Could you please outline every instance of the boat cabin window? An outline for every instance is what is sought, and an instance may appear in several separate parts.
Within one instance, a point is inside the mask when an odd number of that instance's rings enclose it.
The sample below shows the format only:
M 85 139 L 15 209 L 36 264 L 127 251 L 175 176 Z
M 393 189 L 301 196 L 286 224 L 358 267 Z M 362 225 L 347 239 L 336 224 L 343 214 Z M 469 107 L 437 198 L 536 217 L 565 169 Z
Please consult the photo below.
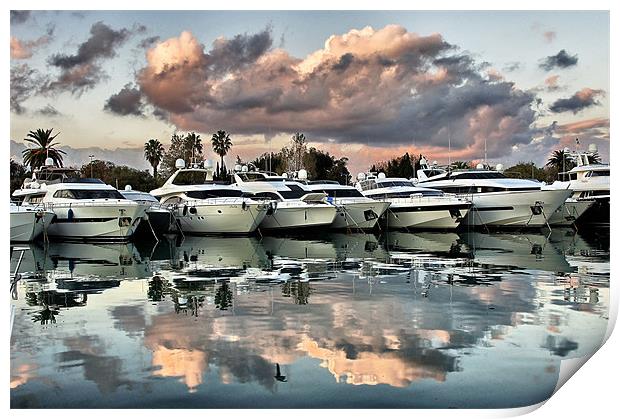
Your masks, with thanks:
M 39 195 L 29 195 L 26 200 L 27 200 L 28 203 L 40 203 L 42 202 L 45 195 L 46 194 L 41 194 Z
M 422 172 L 428 177 L 439 176 L 437 175 L 445 174 L 445 172 L 444 170 L 436 169 L 424 169 Z
M 125 191 L 120 193 L 127 199 L 138 201 L 155 202 L 160 202 L 155 197 L 147 193 L 133 192 L 129 191 Z
M 496 172 L 481 172 L 470 171 L 466 172 L 458 172 L 451 175 L 451 178 L 456 179 L 500 179 L 506 177 L 502 173 Z
M 192 191 L 187 191 L 186 194 L 189 198 L 198 199 L 206 199 L 226 197 L 247 197 L 251 195 L 240 190 L 232 189 L 216 189 L 212 190 Z
M 206 178 L 207 176 L 207 172 L 199 171 L 188 171 L 184 172 L 180 172 L 175 178 L 171 184 L 178 185 L 192 185 L 209 183 Z
M 274 182 L 279 182 L 284 180 L 283 178 L 277 177 L 277 174 L 270 172 L 242 172 L 236 174 L 245 182 L 255 182 L 259 181 Z M 266 176 L 274 177 L 276 178 L 269 178 Z
M 125 199 L 119 191 L 115 190 L 95 190 L 63 189 L 55 192 L 53 196 L 56 198 L 77 199 Z
M 412 182 L 410 181 L 403 180 L 399 180 L 397 181 L 378 181 L 377 183 L 377 187 L 379 188 L 396 187 L 401 186 L 408 187 L 412 187 L 414 186 Z
M 569 176 L 570 180 L 577 180 L 577 173 L 570 173 Z
M 330 184 L 338 185 L 339 183 L 339 182 L 331 180 L 317 180 L 313 181 L 308 181 L 308 184 L 313 185 L 317 185 L 321 184 L 332 185 Z
M 326 189 L 319 190 L 326 194 L 330 197 L 340 198 L 363 197 L 362 193 L 356 189 L 352 188 L 342 189 Z
M 254 197 L 259 198 L 264 198 L 280 201 L 282 200 L 282 197 L 275 193 L 271 192 L 261 192 L 254 194 Z
M 610 175 L 610 170 L 601 170 L 599 171 L 591 171 L 586 174 L 586 177 L 590 177 L 605 176 L 609 177 Z

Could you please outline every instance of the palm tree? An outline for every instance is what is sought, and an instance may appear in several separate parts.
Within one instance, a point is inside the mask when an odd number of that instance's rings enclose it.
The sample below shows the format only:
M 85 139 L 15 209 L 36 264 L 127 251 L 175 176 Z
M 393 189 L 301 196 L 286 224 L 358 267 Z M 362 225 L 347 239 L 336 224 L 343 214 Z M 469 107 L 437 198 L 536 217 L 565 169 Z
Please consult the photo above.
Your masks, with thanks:
M 192 160 L 194 160 L 196 155 L 201 155 L 203 150 L 203 146 L 202 145 L 200 136 L 194 132 L 190 132 L 185 136 L 184 143 L 184 148 L 187 152 L 191 152 L 192 163 L 196 163 Z
M 471 168 L 471 166 L 469 162 L 463 161 L 453 161 L 450 167 L 453 169 L 467 169 Z
M 214 152 L 220 156 L 221 160 L 220 168 L 224 168 L 224 157 L 233 145 L 230 136 L 223 130 L 218 130 L 212 137 L 212 147 Z
M 63 157 L 66 153 L 60 149 L 54 148 L 60 144 L 53 140 L 61 133 L 51 136 L 53 128 L 48 130 L 38 129 L 35 131 L 30 131 L 24 141 L 35 146 L 34 148 L 28 148 L 22 152 L 23 156 L 24 165 L 30 165 L 33 169 L 44 165 L 45 161 L 48 157 L 52 159 L 55 165 L 62 167 L 63 165 Z
M 158 139 L 151 139 L 144 144 L 144 154 L 145 158 L 153 168 L 153 177 L 157 179 L 157 168 L 162 160 L 164 153 L 164 146 L 160 143 Z
M 556 168 L 557 172 L 563 172 L 572 168 L 574 164 L 570 158 L 566 154 L 563 150 L 555 150 L 550 157 L 544 167 Z

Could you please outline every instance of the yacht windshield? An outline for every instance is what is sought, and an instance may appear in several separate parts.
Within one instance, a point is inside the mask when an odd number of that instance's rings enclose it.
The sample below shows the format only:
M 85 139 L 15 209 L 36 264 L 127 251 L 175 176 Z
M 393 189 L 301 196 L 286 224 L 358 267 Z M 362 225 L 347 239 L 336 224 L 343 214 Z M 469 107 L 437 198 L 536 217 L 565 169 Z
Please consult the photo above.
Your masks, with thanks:
M 363 195 L 356 189 L 352 188 L 350 189 L 322 189 L 321 192 L 323 192 L 329 196 L 330 197 L 342 198 L 359 197 L 363 197 Z
M 115 190 L 92 190 L 70 189 L 63 189 L 55 192 L 53 196 L 56 198 L 77 199 L 79 200 L 84 199 L 125 199 L 119 191 Z
M 208 173 L 205 171 L 188 171 L 186 172 L 180 172 L 175 178 L 172 183 L 175 185 L 190 185 L 203 184 L 208 183 L 206 178 Z
M 401 180 L 397 180 L 399 181 L 378 181 L 377 183 L 379 188 L 395 187 L 400 186 L 409 187 L 413 187 L 413 185 L 411 181 Z
M 472 171 L 470 172 L 458 172 L 451 175 L 451 178 L 456 179 L 496 179 L 505 178 L 506 176 L 501 173 L 497 172 L 478 172 Z
M 233 189 L 217 189 L 213 190 L 193 191 L 185 192 L 189 198 L 198 199 L 205 199 L 225 197 L 246 197 L 252 194 L 243 193 L 242 191 Z

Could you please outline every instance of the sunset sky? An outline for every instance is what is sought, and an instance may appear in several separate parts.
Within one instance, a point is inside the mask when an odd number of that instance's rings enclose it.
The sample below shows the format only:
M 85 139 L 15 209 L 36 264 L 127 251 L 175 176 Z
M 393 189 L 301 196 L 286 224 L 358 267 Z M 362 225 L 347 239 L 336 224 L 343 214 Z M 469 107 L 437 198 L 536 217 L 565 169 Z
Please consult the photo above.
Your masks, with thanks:
M 578 136 L 582 147 L 596 143 L 605 162 L 609 157 L 609 12 L 422 12 L 418 11 L 354 12 L 215 12 L 207 11 L 31 12 L 15 11 L 11 13 L 11 139 L 19 143 L 31 129 L 52 127 L 61 132 L 59 142 L 72 147 L 139 148 L 151 137 L 167 145 L 173 132 L 198 131 L 206 144 L 215 130 L 224 129 L 232 134 L 234 145 L 227 159 L 230 163 L 237 154 L 247 160 L 269 150 L 279 150 L 295 131 L 303 132 L 313 145 L 349 159 L 351 173 L 367 169 L 371 163 L 400 155 L 406 151 L 425 154 L 431 159 L 447 163 L 449 138 L 452 160 L 477 160 L 483 158 L 486 139 L 489 162 L 509 164 L 532 160 L 541 166 L 553 150 L 574 144 Z M 209 146 L 208 158 L 215 158 Z

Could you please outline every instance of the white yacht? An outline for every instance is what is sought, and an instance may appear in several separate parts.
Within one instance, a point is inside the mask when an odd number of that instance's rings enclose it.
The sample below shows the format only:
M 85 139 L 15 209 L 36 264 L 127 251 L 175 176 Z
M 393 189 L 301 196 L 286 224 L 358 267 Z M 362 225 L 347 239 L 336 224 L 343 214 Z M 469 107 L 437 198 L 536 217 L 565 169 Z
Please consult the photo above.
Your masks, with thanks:
M 254 232 L 264 220 L 270 205 L 254 200 L 239 187 L 213 182 L 212 173 L 209 163 L 205 163 L 203 168 L 199 168 L 197 164 L 185 169 L 185 162 L 179 158 L 176 163 L 177 171 L 159 188 L 149 193 L 159 199 L 161 203 L 171 208 L 183 232 L 202 234 L 246 234 Z
M 242 170 L 234 173 L 235 184 L 243 190 L 253 194 L 253 198 L 271 201 L 272 207 L 261 224 L 261 228 L 270 229 L 291 229 L 306 228 L 331 225 L 336 215 L 337 208 L 326 200 L 326 194 L 322 192 L 314 192 L 300 183 L 269 172 L 248 171 L 247 166 L 243 166 Z
M 385 223 L 388 228 L 429 229 L 456 229 L 468 213 L 472 203 L 466 199 L 447 194 L 439 190 L 415 186 L 410 180 L 403 178 L 387 178 L 383 172 L 377 175 L 360 173 L 355 187 L 366 197 L 389 202 L 390 206 L 385 214 Z
M 550 216 L 561 206 L 571 193 L 567 190 L 541 190 L 543 184 L 537 181 L 508 178 L 498 170 L 484 169 L 481 163 L 477 169 L 470 169 L 449 171 L 435 167 L 428 167 L 423 159 L 422 169 L 418 170 L 417 185 L 441 190 L 445 192 L 458 194 L 472 200 L 473 206 L 463 223 L 472 226 L 516 227 L 540 227 L 546 225 Z M 502 169 L 500 164 L 497 169 Z
M 10 242 L 29 242 L 34 240 L 47 230 L 54 216 L 53 212 L 46 210 L 43 206 L 21 205 L 11 202 L 10 205 Z
M 559 173 L 567 180 L 557 181 L 543 189 L 556 190 L 571 190 L 572 194 L 566 201 L 550 218 L 550 223 L 558 225 L 569 225 L 583 216 L 581 221 L 597 223 L 609 223 L 610 217 L 609 209 L 610 195 L 610 164 L 591 164 L 591 158 L 598 152 L 596 147 L 593 143 L 586 152 L 571 152 L 566 148 L 565 156 L 575 162 L 576 166 L 567 172 Z
M 20 200 L 26 205 L 36 205 L 41 204 L 55 215 L 47 230 L 48 236 L 76 240 L 129 240 L 145 214 L 145 206 L 126 199 L 113 187 L 104 183 L 100 179 L 80 178 L 75 169 L 61 168 L 54 167 L 49 158 L 45 166 L 35 170 L 32 178 L 27 178 L 20 189 L 14 191 L 13 197 Z
M 352 186 L 348 185 L 342 185 L 335 181 L 323 180 L 318 180 L 310 181 L 300 178 L 299 181 L 305 185 L 310 191 L 324 193 L 327 195 L 327 201 L 334 204 L 337 208 L 337 213 L 330 227 L 336 229 L 370 229 L 374 228 L 380 218 L 386 211 L 391 203 L 387 201 L 375 200 L 364 196 L 359 190 Z M 301 171 L 303 176 L 306 171 Z
M 161 204 L 157 198 L 146 192 L 133 190 L 130 185 L 127 185 L 124 190 L 120 191 L 124 198 L 146 205 L 146 214 L 148 219 L 142 222 L 138 229 L 137 233 L 154 234 L 165 234 L 170 233 L 176 229 L 176 219 L 171 210 L 165 205 Z

